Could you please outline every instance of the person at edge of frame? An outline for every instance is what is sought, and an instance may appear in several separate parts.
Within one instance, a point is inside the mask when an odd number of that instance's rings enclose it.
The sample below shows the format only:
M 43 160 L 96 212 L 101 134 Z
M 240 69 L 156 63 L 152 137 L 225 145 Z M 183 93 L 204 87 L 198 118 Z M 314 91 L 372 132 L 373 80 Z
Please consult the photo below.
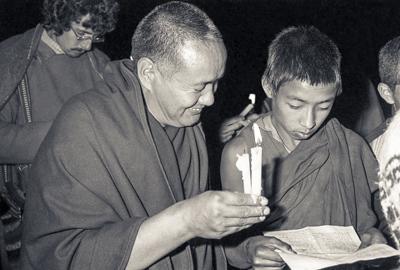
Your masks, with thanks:
M 8 256 L 2 256 L 2 264 L 8 264 L 8 260 L 13 264 L 18 259 L 20 247 L 21 227 L 21 217 L 24 206 L 25 193 L 24 186 L 31 180 L 30 173 L 30 165 L 53 121 L 63 104 L 73 96 L 94 86 L 103 80 L 103 71 L 109 59 L 104 53 L 92 46 L 92 44 L 104 41 L 104 35 L 114 29 L 116 25 L 119 5 L 115 0 L 98 0 L 94 1 L 86 0 L 44 0 L 42 7 L 43 20 L 36 27 L 16 36 L 11 37 L 0 43 L 0 122 L 0 162 L 1 166 L 0 179 L 1 198 L 3 205 L 2 215 L 4 239 L 1 250 L 7 249 Z

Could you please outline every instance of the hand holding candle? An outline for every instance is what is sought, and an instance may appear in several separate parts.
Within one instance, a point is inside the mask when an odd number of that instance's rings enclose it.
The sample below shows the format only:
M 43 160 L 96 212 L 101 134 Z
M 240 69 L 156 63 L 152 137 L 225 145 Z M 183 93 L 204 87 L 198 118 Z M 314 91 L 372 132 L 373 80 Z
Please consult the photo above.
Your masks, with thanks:
M 255 94 L 251 93 L 248 98 L 250 99 L 251 103 L 246 106 L 240 114 L 240 116 L 245 117 L 247 116 L 254 107 L 256 98 Z
M 256 98 L 255 94 L 250 94 L 249 97 L 251 103 L 247 105 L 239 115 L 229 118 L 222 122 L 221 126 L 218 133 L 221 143 L 225 143 L 240 132 L 241 130 L 253 121 L 258 118 L 258 115 L 254 113 L 251 113 L 254 108 L 255 104 L 255 100 Z

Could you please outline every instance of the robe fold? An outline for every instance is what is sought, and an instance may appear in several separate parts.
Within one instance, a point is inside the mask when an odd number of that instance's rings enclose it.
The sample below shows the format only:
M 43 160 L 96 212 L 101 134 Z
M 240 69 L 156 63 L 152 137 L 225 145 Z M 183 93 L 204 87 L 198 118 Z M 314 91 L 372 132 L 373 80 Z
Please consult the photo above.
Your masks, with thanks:
M 301 142 L 295 150 L 288 155 L 285 159 L 276 161 L 276 167 L 274 183 L 276 192 L 273 197 L 271 206 L 280 209 L 267 218 L 267 228 L 272 228 L 276 226 L 280 229 L 292 229 L 301 228 L 306 226 L 333 225 L 347 226 L 352 225 L 360 233 L 374 226 L 377 221 L 372 209 L 371 196 L 372 192 L 376 190 L 376 165 L 372 153 L 368 151 L 368 146 L 356 135 L 343 128 L 336 119 L 333 119 L 309 140 Z
M 182 137 L 175 141 L 154 119 L 150 119 L 145 106 L 140 86 L 132 71 L 131 61 L 122 61 L 109 64 L 104 75 L 105 83 L 97 89 L 73 97 L 62 109 L 42 145 L 33 165 L 33 180 L 28 184 L 27 201 L 24 216 L 24 230 L 22 252 L 22 269 L 125 269 L 139 228 L 143 221 L 177 202 L 205 191 L 208 184 L 208 162 L 204 138 L 200 125 L 180 129 L 178 132 Z M 154 264 L 148 269 L 200 269 L 215 262 L 215 269 L 226 269 L 225 258 L 221 247 L 215 246 L 214 262 L 210 262 L 214 247 L 209 242 L 197 245 L 186 243 Z M 178 160 L 183 157 L 191 156 L 190 163 L 186 165 Z M 195 257 L 206 258 L 199 263 L 196 262 Z M 180 153 L 179 149 L 184 149 L 184 154 Z

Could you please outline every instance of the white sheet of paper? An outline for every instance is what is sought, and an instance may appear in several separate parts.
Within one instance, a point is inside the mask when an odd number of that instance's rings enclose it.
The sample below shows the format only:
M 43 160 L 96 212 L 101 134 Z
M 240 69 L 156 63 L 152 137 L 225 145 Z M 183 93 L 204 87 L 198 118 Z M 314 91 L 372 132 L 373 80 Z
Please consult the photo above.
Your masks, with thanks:
M 339 265 L 344 264 L 349 264 L 354 263 L 360 261 L 365 261 L 372 260 L 380 258 L 385 258 L 395 256 L 400 256 L 400 251 L 393 248 L 385 244 L 375 244 L 365 248 L 357 251 L 351 254 L 343 255 L 339 257 L 335 258 L 329 258 L 313 257 L 305 255 L 292 254 L 281 252 L 280 255 L 282 258 L 290 268 L 292 270 L 316 270 Z
M 327 225 L 323 226 L 307 227 L 302 229 L 296 230 L 277 231 L 271 232 L 265 232 L 264 235 L 277 237 L 281 240 L 291 245 L 293 250 L 298 254 L 292 254 L 280 252 L 282 258 L 292 270 L 315 270 L 337 265 L 352 263 L 360 261 L 370 260 L 400 255 L 400 251 L 396 250 L 385 244 L 380 244 L 372 245 L 364 249 L 357 250 L 361 242 L 353 227 L 347 227 Z

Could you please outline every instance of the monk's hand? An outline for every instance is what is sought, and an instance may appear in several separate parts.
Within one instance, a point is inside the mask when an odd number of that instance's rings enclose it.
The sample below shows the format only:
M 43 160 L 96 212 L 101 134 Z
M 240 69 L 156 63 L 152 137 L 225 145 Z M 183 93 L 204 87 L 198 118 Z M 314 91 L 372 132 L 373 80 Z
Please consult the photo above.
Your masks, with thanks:
M 279 254 L 281 252 L 294 253 L 290 245 L 274 237 L 264 236 L 255 236 L 246 240 L 245 246 L 248 262 L 252 265 L 253 269 L 267 269 L 269 270 L 282 269 L 285 267 L 285 263 L 282 259 Z
M 244 127 L 248 125 L 249 121 L 246 120 L 244 116 L 239 115 L 234 117 L 229 118 L 222 123 L 220 128 L 219 131 L 219 138 L 221 143 L 225 143 L 228 141 Z
M 373 227 L 368 230 L 360 235 L 361 243 L 360 248 L 364 248 L 373 244 L 385 244 L 388 242 L 387 241 L 382 233 L 376 228 Z
M 264 220 L 265 216 L 269 214 L 270 210 L 267 206 L 268 201 L 265 197 L 241 193 L 226 191 L 208 191 L 181 202 L 182 212 L 182 219 L 188 232 L 193 237 L 198 237 L 215 239 L 219 239 L 223 237 L 247 228 L 254 224 Z

